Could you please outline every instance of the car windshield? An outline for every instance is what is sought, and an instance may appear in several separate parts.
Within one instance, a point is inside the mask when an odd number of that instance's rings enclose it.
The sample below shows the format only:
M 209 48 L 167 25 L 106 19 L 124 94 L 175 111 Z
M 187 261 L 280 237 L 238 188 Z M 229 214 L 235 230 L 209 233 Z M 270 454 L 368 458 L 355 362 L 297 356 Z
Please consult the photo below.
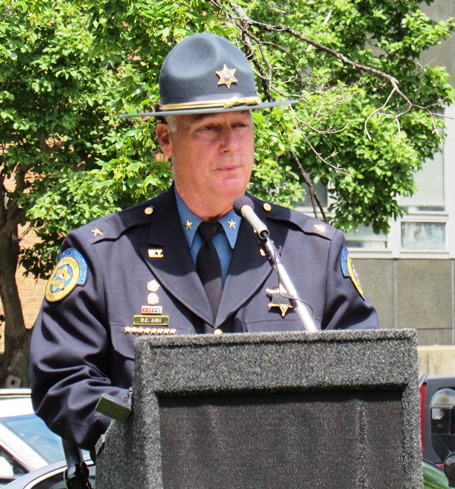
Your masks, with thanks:
M 42 420 L 34 414 L 28 415 L 0 418 L 0 423 L 2 424 L 19 437 L 27 444 L 33 448 L 40 456 L 49 463 L 64 459 L 65 458 L 62 445 L 61 438 L 57 435 L 50 431 Z

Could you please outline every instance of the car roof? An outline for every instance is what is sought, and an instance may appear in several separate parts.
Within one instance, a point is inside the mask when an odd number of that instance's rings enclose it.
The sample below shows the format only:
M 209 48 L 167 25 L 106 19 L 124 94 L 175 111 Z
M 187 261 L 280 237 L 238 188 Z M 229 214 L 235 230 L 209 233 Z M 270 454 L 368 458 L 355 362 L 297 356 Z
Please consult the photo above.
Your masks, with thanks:
M 0 389 L 0 418 L 33 414 L 34 413 L 30 396 L 30 389 Z
M 1 388 L 0 391 L 0 400 L 8 398 L 30 397 L 31 393 L 31 389 L 29 388 Z
M 34 412 L 30 396 L 30 389 L 0 389 L 0 450 L 4 450 L 8 454 L 26 471 L 34 470 L 45 465 L 52 461 L 64 456 L 60 438 L 49 430 L 44 423 Z

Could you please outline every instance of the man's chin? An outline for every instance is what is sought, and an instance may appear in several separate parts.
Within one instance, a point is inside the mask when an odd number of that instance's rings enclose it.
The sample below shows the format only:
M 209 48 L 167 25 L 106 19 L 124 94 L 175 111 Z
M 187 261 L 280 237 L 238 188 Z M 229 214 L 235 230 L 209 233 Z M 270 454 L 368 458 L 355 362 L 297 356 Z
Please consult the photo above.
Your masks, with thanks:
M 246 190 L 246 186 L 244 180 L 233 178 L 229 178 L 224 180 L 222 184 L 219 188 L 219 192 L 220 196 L 229 197 L 234 199 L 240 195 L 244 194 Z

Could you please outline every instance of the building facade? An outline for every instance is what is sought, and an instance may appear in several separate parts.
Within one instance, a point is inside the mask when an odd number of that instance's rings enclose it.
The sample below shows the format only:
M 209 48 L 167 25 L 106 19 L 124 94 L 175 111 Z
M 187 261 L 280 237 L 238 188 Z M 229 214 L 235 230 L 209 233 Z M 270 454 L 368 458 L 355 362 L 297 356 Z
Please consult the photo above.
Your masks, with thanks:
M 401 203 L 406 209 L 406 215 L 394 222 L 388 235 L 378 236 L 364 228 L 348 236 L 350 248 L 366 293 L 378 309 L 382 327 L 389 328 L 417 328 L 420 345 L 455 345 L 455 192 L 453 188 L 455 181 L 455 105 L 446 109 L 447 138 L 443 151 L 425 164 L 423 170 L 415 176 L 419 191 L 411 198 L 402 199 Z M 426 53 L 421 63 L 447 67 L 453 85 L 455 81 L 455 36 Z M 431 6 L 422 5 L 422 9 L 434 20 L 444 20 L 455 16 L 455 0 L 436 0 Z

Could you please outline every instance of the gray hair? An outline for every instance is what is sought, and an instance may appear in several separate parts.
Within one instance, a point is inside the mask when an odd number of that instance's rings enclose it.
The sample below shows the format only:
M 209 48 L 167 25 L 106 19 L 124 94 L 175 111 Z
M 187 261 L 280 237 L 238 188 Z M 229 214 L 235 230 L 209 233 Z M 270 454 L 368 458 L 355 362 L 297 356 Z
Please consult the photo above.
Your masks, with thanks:
M 164 117 L 164 119 L 169 127 L 171 132 L 175 132 L 177 128 L 177 119 L 175 119 L 179 116 L 173 115 L 168 115 Z

